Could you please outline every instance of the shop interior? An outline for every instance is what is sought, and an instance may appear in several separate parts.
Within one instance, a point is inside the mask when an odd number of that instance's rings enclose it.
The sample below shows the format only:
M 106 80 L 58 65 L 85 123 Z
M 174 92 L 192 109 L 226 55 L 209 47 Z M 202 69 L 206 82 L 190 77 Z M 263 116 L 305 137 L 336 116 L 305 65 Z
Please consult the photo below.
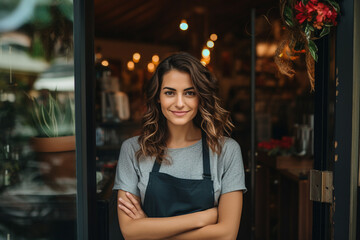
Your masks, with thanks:
M 313 165 L 314 94 L 311 90 L 303 55 L 292 57 L 295 74 L 292 78 L 280 73 L 274 60 L 277 47 L 287 33 L 280 16 L 278 0 L 206 1 L 120 0 L 116 1 L 94 0 L 95 103 L 96 169 L 98 220 L 99 239 L 115 239 L 118 226 L 114 219 L 115 214 L 112 188 L 117 161 L 121 145 L 124 140 L 139 133 L 142 115 L 145 109 L 143 89 L 159 62 L 174 52 L 185 51 L 197 57 L 219 80 L 219 94 L 225 109 L 229 110 L 235 127 L 231 135 L 241 146 L 249 192 L 244 195 L 244 207 L 238 239 L 250 239 L 251 229 L 255 229 L 255 239 L 311 239 L 312 215 L 312 204 L 309 197 L 309 183 L 308 174 Z M 0 85 L 0 239 L 44 239 L 76 239 L 76 203 L 74 74 L 72 1 L 65 0 L 52 5 L 45 1 L 28 1 L 23 13 L 24 20 L 8 29 L 1 29 L 0 44 Z M 256 171 L 256 189 L 250 189 L 250 112 L 251 52 L 256 50 L 256 89 L 255 114 L 257 160 Z M 33 137 L 42 136 L 64 136 L 65 148 L 58 149 L 59 145 L 55 144 L 51 150 L 43 150 L 44 143 Z M 251 8 L 256 9 L 255 28 L 256 48 L 251 48 Z M 3 11 L 16 12 L 26 1 L 17 0 L 4 5 Z M 255 227 L 251 221 L 251 191 L 255 191 Z M 46 124 L 42 121 L 60 118 L 63 125 L 53 132 L 57 123 Z
M 191 53 L 202 61 L 205 66 L 215 74 L 219 82 L 219 94 L 226 109 L 230 111 L 235 128 L 230 136 L 238 141 L 241 147 L 245 166 L 247 170 L 247 181 L 250 187 L 249 167 L 250 141 L 250 130 L 251 32 L 251 8 L 256 8 L 256 100 L 255 104 L 256 120 L 256 140 L 258 153 L 256 199 L 256 239 L 311 239 L 312 206 L 309 197 L 308 173 L 313 163 L 313 121 L 314 104 L 303 56 L 294 59 L 295 77 L 288 77 L 280 73 L 274 60 L 274 54 L 281 40 L 287 34 L 279 15 L 278 1 L 206 1 L 181 1 L 177 2 L 155 1 L 120 1 L 108 2 L 97 0 L 95 4 L 96 97 L 96 127 L 97 173 L 101 179 L 98 184 L 98 199 L 104 203 L 102 209 L 110 208 L 110 220 L 114 205 L 111 201 L 111 190 L 118 156 L 122 141 L 139 133 L 145 106 L 142 92 L 144 84 L 149 80 L 158 62 L 175 52 L 184 51 Z M 251 196 L 249 192 L 245 197 L 243 216 L 238 239 L 250 239 L 251 229 Z

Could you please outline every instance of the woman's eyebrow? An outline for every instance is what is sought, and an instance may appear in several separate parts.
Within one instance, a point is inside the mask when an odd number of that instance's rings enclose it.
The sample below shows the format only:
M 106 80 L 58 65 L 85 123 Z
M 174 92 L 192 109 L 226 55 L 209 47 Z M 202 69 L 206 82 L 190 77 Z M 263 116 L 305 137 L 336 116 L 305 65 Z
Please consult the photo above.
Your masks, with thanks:
M 176 91 L 176 89 L 168 87 L 164 87 L 163 89 L 168 89 L 174 91 Z M 186 91 L 194 89 L 194 87 L 190 87 L 185 89 L 183 90 Z

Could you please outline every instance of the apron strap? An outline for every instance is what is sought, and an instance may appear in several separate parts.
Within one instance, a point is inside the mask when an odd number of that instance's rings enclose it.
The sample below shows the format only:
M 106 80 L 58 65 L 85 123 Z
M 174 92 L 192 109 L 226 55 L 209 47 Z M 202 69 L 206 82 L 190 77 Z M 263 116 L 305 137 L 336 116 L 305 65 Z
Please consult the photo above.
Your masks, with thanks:
M 211 179 L 210 162 L 209 152 L 209 148 L 206 139 L 206 135 L 204 131 L 202 129 L 202 143 L 203 161 L 203 178 L 210 179 Z M 152 170 L 152 172 L 159 172 L 159 170 L 161 166 L 162 165 L 155 160 Z
M 203 178 L 210 179 L 211 179 L 210 162 L 209 152 L 209 148 L 206 139 L 206 134 L 202 129 L 202 143 L 203 161 Z
M 155 160 L 152 170 L 152 172 L 159 172 L 159 171 L 161 164 L 160 164 Z

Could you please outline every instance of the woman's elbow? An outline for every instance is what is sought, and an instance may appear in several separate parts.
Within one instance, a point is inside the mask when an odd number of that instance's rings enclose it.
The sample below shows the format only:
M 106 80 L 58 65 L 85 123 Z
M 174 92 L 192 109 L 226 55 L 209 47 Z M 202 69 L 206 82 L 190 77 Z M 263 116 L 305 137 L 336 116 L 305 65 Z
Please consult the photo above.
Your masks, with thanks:
M 237 233 L 238 231 L 234 229 L 232 229 L 228 227 L 222 227 L 220 232 L 219 230 L 218 232 L 218 236 L 219 238 L 217 239 L 226 240 L 236 240 L 237 236 Z

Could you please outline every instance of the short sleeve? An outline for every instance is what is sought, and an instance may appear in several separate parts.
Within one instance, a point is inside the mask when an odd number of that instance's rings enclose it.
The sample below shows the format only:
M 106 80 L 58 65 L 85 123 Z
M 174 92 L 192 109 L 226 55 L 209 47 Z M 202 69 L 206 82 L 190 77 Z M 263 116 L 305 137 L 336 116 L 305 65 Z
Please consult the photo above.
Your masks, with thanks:
M 244 171 L 243 160 L 240 146 L 234 139 L 228 138 L 224 146 L 223 153 L 222 152 L 224 165 L 223 167 L 224 171 L 221 177 L 221 194 L 239 190 L 247 191 L 245 184 L 245 176 Z
M 130 140 L 126 140 L 122 144 L 118 161 L 113 189 L 126 191 L 131 193 L 137 196 L 141 196 L 137 185 L 139 181 L 139 177 L 137 173 L 136 168 L 135 150 L 131 144 Z

